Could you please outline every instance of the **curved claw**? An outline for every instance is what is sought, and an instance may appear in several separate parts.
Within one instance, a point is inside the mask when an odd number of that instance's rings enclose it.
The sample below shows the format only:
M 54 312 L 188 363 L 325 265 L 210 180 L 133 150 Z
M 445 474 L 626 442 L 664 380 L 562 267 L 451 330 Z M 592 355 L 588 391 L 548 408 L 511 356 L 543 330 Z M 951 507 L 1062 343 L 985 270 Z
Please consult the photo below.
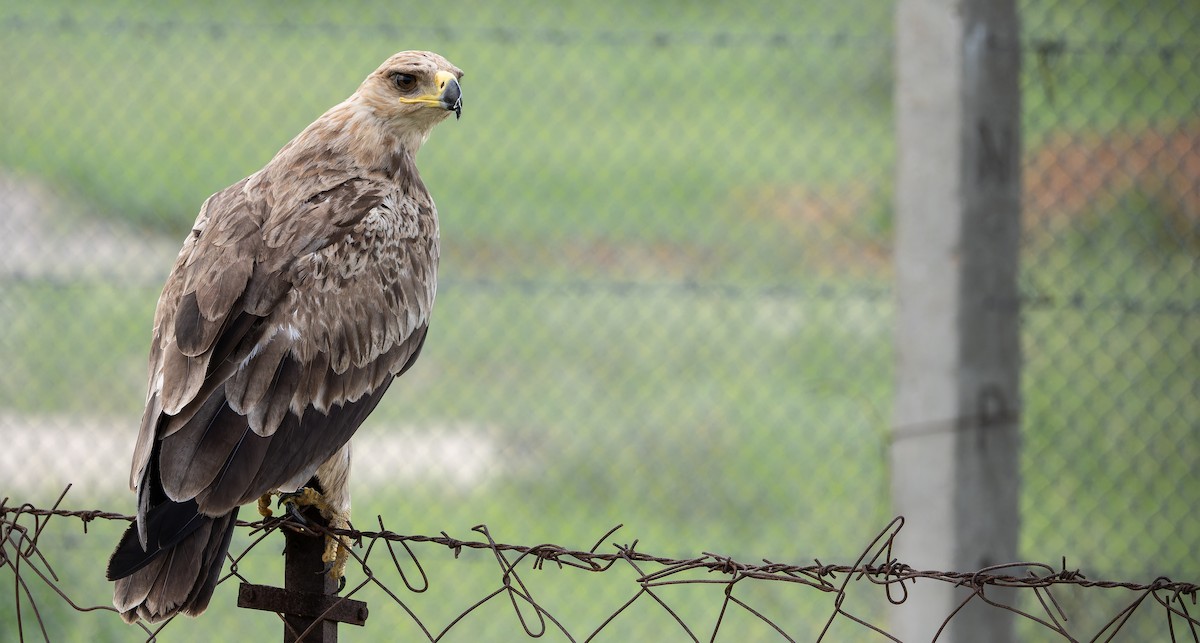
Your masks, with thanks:
M 280 492 L 277 507 L 285 507 L 289 515 L 302 525 L 309 526 L 309 521 L 302 514 L 302 507 L 316 506 L 319 510 L 323 509 L 323 500 L 319 492 L 309 487 L 305 487 L 293 492 Z
M 335 573 L 335 569 L 339 564 L 335 561 L 330 561 L 325 563 L 319 574 L 326 574 L 332 577 Z M 336 593 L 340 593 L 345 589 L 347 582 L 344 574 L 336 576 L 338 583 Z
M 300 507 L 297 503 L 289 502 L 287 505 L 287 512 L 290 517 L 297 522 L 305 526 L 310 526 L 309 520 L 305 518 Z
M 320 492 L 310 487 L 304 487 L 292 492 L 280 492 L 278 506 L 285 506 L 289 515 L 299 523 L 309 528 L 313 524 L 301 514 L 302 507 L 315 506 L 331 527 L 344 529 L 349 527 L 348 516 L 340 513 L 328 503 Z M 325 564 L 322 573 L 339 580 L 339 592 L 345 587 L 344 571 L 349 557 L 350 540 L 345 536 L 330 535 L 326 535 L 325 550 L 321 558 Z

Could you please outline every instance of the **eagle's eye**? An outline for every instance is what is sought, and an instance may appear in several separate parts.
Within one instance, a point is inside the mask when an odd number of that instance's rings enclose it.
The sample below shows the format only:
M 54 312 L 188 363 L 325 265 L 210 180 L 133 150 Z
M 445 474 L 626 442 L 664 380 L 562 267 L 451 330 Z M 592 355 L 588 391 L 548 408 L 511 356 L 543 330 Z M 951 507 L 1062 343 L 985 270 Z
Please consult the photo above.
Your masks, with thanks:
M 404 92 L 412 91 L 417 85 L 417 80 L 415 76 L 407 73 L 396 72 L 391 75 L 391 79 L 396 88 Z

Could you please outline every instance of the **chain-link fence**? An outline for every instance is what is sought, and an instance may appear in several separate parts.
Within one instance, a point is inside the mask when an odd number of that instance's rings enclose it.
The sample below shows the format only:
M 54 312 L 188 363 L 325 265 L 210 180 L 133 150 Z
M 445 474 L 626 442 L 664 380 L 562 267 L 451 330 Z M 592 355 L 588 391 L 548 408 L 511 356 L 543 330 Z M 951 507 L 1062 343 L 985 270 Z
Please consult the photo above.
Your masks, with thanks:
M 1188 2 L 1143 3 L 1027 3 L 1024 15 L 1025 172 L 1022 289 L 1027 299 L 1023 319 L 1025 407 L 1021 552 L 1031 557 L 1067 555 L 1109 575 L 1197 574 L 1200 568 L 1193 553 L 1200 533 L 1197 515 L 1200 456 L 1200 284 L 1196 271 L 1200 245 L 1200 65 L 1196 54 L 1200 7 Z
M 588 544 L 617 523 L 657 549 L 802 560 L 850 558 L 890 515 L 886 467 L 892 383 L 892 2 L 617 4 L 553 7 L 504 2 L 483 6 L 257 3 L 236 6 L 34 3 L 0 11 L 0 290 L 0 493 L 48 504 L 69 481 L 75 503 L 131 511 L 134 497 L 123 490 L 145 388 L 145 357 L 154 302 L 178 246 L 204 197 L 248 174 L 397 49 L 432 48 L 466 70 L 464 118 L 440 126 L 417 160 L 442 215 L 443 254 L 437 307 L 425 353 L 356 436 L 355 515 L 359 522 L 381 513 L 394 529 L 427 534 L 484 523 L 512 541 Z M 1200 6 L 1188 0 L 1022 2 L 1025 177 L 1022 271 L 1024 359 L 1022 556 L 1070 562 L 1100 576 L 1150 579 L 1161 573 L 1195 580 L 1200 498 L 1200 279 Z M 205 628 L 173 627 L 171 639 L 259 626 L 218 594 Z M 86 553 L 73 576 L 107 593 L 99 564 L 116 538 L 66 544 Z M 509 622 L 480 623 L 479 637 L 502 639 L 516 630 Z M 403 616 L 379 613 L 365 635 L 400 627 Z M 114 621 L 99 636 L 137 637 Z M 79 635 L 63 618 L 56 637 Z M 0 621 L 13 603 L 0 594 Z

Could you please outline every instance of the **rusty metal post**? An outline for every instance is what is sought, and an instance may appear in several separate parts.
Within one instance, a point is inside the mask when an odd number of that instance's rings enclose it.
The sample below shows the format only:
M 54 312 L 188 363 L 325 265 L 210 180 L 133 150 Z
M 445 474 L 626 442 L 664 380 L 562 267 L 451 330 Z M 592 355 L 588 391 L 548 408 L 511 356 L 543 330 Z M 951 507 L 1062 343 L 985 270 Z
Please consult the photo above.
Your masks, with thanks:
M 306 594 L 331 595 L 337 592 L 337 582 L 329 577 L 323 570 L 324 539 L 285 529 L 285 551 L 284 590 L 291 592 L 298 592 Z M 284 643 L 297 643 L 299 635 L 313 625 L 315 618 L 294 614 L 285 614 Z M 324 620 L 314 628 L 304 640 L 309 643 L 337 643 L 337 622 Z M 318 512 L 307 512 L 309 516 Z
M 338 582 L 325 573 L 322 558 L 325 545 L 324 537 L 284 528 L 285 544 L 284 588 L 247 584 L 240 585 L 238 607 L 276 612 L 284 618 L 284 643 L 336 643 L 338 622 L 364 626 L 368 613 L 366 603 L 337 596 Z M 306 508 L 302 515 L 310 522 L 324 526 L 325 522 L 314 509 Z

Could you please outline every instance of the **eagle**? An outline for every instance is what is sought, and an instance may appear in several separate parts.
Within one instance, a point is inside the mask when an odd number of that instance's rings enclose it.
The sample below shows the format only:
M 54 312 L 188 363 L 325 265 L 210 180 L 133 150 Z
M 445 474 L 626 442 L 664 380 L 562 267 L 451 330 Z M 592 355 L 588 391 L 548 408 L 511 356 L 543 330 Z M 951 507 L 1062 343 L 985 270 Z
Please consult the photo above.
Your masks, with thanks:
M 107 578 L 114 582 L 114 605 L 125 621 L 161 621 L 181 612 L 195 617 L 207 608 L 222 570 L 240 506 L 254 501 L 265 516 L 274 494 L 295 505 L 316 505 L 334 528 L 350 525 L 350 439 L 393 382 L 415 363 L 424 344 L 435 296 L 440 241 L 437 209 L 416 169 L 415 156 L 436 125 L 452 113 L 461 118 L 461 70 L 439 54 L 407 50 L 389 57 L 344 101 L 330 109 L 288 143 L 262 169 L 206 199 L 161 292 L 154 317 L 146 404 L 133 454 L 130 485 L 137 495 L 136 519 L 122 537 L 107 566 Z M 323 558 L 332 577 L 342 577 L 349 541 L 330 538 Z

